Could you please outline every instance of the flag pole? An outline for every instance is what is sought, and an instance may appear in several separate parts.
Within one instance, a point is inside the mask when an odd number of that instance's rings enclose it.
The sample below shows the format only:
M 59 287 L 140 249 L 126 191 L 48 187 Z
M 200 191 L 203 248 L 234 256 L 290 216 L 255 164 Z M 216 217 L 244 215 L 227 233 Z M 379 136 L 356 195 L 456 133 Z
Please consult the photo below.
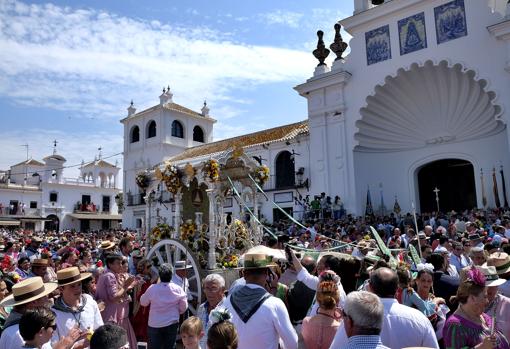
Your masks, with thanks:
M 418 229 L 416 214 L 416 210 L 415 207 L 414 202 L 410 203 L 412 204 L 413 215 L 416 232 L 416 234 L 418 242 L 418 250 L 420 258 L 422 258 L 421 244 Z

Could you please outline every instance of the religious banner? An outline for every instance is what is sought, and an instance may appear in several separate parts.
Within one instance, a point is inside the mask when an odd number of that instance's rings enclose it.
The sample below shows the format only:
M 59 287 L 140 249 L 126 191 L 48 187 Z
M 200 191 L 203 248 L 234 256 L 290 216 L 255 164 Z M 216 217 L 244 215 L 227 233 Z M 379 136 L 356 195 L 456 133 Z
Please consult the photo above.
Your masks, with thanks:
M 484 179 L 483 169 L 480 169 L 480 179 L 481 183 L 482 199 L 482 203 L 484 208 L 488 207 L 487 206 L 487 199 L 485 190 Z
M 499 196 L 498 186 L 497 184 L 496 171 L 494 167 L 492 176 L 493 180 L 493 190 L 495 201 L 496 206 L 497 208 L 501 207 Z
M 396 195 L 395 197 L 395 201 L 394 205 L 393 210 L 397 215 L 400 215 L 401 209 L 401 208 L 398 202 L 397 197 Z
M 365 216 L 370 216 L 374 214 L 372 205 L 370 191 L 369 187 L 367 187 L 367 196 L 366 201 Z
M 500 167 L 500 172 L 502 183 L 503 194 L 504 202 L 504 206 L 505 208 L 509 207 L 507 198 L 506 187 L 505 179 L 503 170 L 503 166 Z

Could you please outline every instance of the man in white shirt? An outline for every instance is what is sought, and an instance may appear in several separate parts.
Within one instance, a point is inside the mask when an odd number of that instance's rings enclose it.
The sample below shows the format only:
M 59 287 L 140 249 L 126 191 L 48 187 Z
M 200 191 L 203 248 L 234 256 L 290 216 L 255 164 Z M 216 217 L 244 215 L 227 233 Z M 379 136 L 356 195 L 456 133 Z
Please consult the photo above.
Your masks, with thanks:
M 461 270 L 466 267 L 470 265 L 469 261 L 463 253 L 463 247 L 462 243 L 458 242 L 454 242 L 452 243 L 453 247 L 452 252 L 449 258 L 449 261 L 450 265 L 455 267 L 457 271 L 458 274 L 460 274 Z
M 186 263 L 186 261 L 177 261 L 174 266 L 175 272 L 172 277 L 172 282 L 181 287 L 187 295 L 188 302 L 194 299 L 189 290 L 189 282 L 187 278 L 187 273 L 192 267 L 191 265 Z
M 407 306 L 398 303 L 394 297 L 398 287 L 398 278 L 396 272 L 384 267 L 376 270 L 370 275 L 369 290 L 379 296 L 384 307 L 384 317 L 382 330 L 380 336 L 383 345 L 393 349 L 399 349 L 409 347 L 416 347 L 439 348 L 434 330 L 430 322 L 424 314 L 417 310 Z M 340 326 L 329 349 L 335 349 L 342 348 L 347 344 L 348 340 L 347 335 L 343 326 Z
M 244 262 L 244 277 L 247 285 L 237 289 L 224 301 L 223 305 L 232 315 L 232 321 L 238 333 L 239 342 L 238 349 L 262 348 L 267 349 L 278 349 L 280 341 L 284 349 L 297 349 L 298 337 L 292 325 L 286 308 L 283 302 L 278 298 L 271 296 L 264 287 L 271 282 L 272 273 L 268 267 L 274 266 L 269 255 L 262 254 L 246 254 Z
M 47 295 L 55 290 L 58 285 L 51 283 L 43 283 L 42 277 L 32 277 L 15 284 L 12 289 L 12 294 L 4 299 L 0 304 L 3 307 L 14 307 L 6 320 L 0 340 L 0 349 L 19 349 L 24 348 L 25 343 L 19 332 L 19 323 L 23 314 L 28 310 L 40 307 L 47 307 L 49 303 Z M 41 347 L 47 349 L 51 348 L 51 343 L 49 341 Z
M 78 267 L 71 267 L 57 271 L 57 281 L 61 291 L 61 297 L 57 298 L 52 309 L 56 315 L 56 324 L 57 328 L 54 332 L 52 341 L 55 342 L 68 335 L 73 328 L 78 328 L 80 332 L 92 334 L 94 330 L 103 325 L 103 322 L 100 311 L 96 302 L 90 295 L 82 293 L 82 281 L 92 276 L 92 273 L 80 273 Z

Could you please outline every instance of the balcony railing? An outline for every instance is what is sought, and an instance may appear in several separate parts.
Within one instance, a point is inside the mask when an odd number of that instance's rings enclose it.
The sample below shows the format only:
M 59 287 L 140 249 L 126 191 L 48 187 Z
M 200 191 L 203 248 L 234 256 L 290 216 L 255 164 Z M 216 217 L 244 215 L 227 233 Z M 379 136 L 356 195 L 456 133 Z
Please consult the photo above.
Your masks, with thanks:
M 141 205 L 145 205 L 145 200 L 144 198 L 145 194 L 127 194 L 127 206 L 134 206 Z
M 0 207 L 0 216 L 39 216 L 41 215 L 41 211 L 40 209 L 36 209 L 28 208 L 22 209 L 21 207 L 15 208 L 6 207 L 4 206 L 5 207 Z

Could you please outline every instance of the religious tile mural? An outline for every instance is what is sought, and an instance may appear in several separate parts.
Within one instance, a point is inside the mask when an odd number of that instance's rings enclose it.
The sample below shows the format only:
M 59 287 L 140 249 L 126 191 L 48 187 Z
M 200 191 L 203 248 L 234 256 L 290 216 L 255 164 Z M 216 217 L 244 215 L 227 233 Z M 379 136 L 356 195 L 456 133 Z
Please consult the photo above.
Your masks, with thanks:
M 427 48 L 427 44 L 425 24 L 425 17 L 424 12 L 402 19 L 398 21 L 398 27 L 400 46 L 400 54 L 403 55 L 422 49 Z
M 369 65 L 373 64 L 390 59 L 391 59 L 391 50 L 390 39 L 389 25 L 384 26 L 365 33 L 366 44 L 367 64 Z
M 462 37 L 467 35 L 467 27 L 464 0 L 455 0 L 434 8 L 437 42 L 439 44 Z

